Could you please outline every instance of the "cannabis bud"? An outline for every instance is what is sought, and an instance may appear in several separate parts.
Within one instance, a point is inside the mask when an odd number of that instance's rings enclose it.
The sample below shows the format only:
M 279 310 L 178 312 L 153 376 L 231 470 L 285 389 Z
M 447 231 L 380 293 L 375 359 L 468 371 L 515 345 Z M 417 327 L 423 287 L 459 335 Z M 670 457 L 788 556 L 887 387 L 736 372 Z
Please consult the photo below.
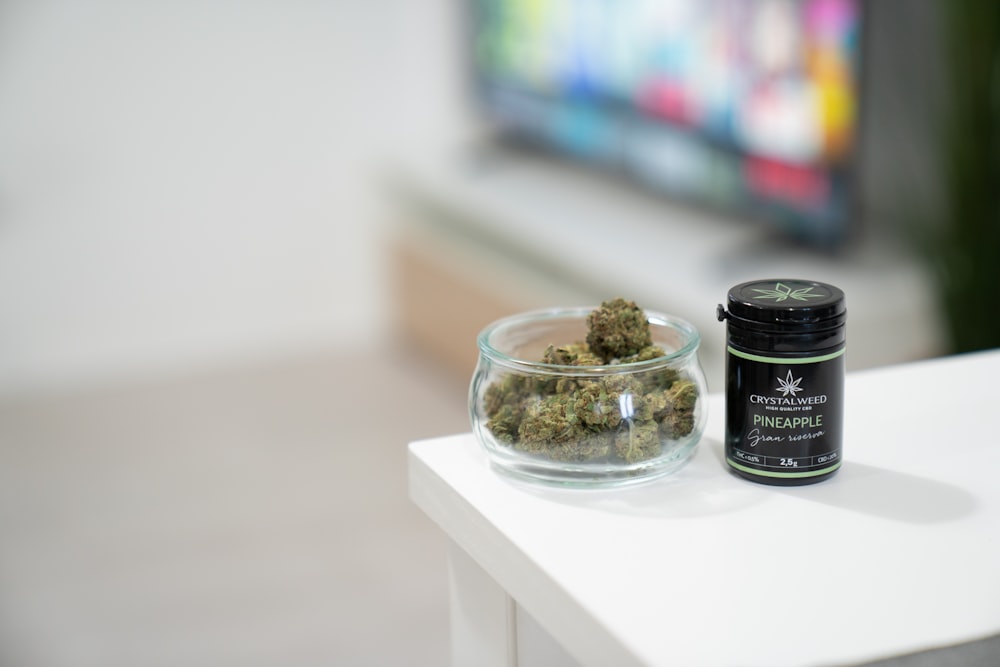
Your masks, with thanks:
M 605 302 L 587 316 L 587 340 L 549 344 L 539 361 L 543 364 L 581 367 L 581 373 L 568 372 L 536 376 L 510 374 L 498 379 L 486 388 L 482 399 L 488 428 L 499 442 L 525 453 L 565 462 L 624 462 L 632 464 L 660 456 L 665 443 L 686 437 L 693 431 L 698 393 L 697 384 L 670 366 L 615 373 L 614 366 L 657 359 L 666 353 L 653 343 L 649 323 L 644 311 L 633 302 L 619 298 Z
M 605 301 L 600 308 L 593 311 L 588 317 L 588 333 L 586 341 L 593 353 L 601 357 L 607 364 L 616 358 L 623 358 L 637 354 L 643 349 L 652 345 L 650 329 L 644 312 L 633 302 L 619 298 L 609 301 Z

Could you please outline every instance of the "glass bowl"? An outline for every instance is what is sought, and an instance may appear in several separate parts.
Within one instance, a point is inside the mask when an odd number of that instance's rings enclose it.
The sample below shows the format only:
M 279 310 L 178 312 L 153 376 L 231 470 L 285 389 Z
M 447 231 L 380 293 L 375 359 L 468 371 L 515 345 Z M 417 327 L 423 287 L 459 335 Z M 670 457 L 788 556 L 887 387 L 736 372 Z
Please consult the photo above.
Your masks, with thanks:
M 573 365 L 538 361 L 553 358 L 550 346 L 571 348 L 587 339 L 587 316 L 596 309 L 583 307 L 528 312 L 501 319 L 487 326 L 478 336 L 479 360 L 470 385 L 469 404 L 473 430 L 495 470 L 520 479 L 574 486 L 616 485 L 649 480 L 677 471 L 692 457 L 703 432 L 707 414 L 706 381 L 697 356 L 701 336 L 689 322 L 670 316 L 644 310 L 654 343 L 664 354 L 639 361 L 601 365 Z

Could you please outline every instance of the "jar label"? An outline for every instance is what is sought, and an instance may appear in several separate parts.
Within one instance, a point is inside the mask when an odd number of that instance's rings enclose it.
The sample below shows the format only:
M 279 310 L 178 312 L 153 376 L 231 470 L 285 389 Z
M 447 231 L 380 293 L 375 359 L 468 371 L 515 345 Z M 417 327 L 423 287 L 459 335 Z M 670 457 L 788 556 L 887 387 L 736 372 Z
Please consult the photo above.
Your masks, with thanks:
M 772 478 L 807 478 L 832 472 L 841 466 L 842 440 L 844 365 L 843 347 L 835 353 L 805 358 L 783 358 L 759 356 L 743 352 L 729 346 L 727 359 L 726 456 L 729 465 L 745 473 Z

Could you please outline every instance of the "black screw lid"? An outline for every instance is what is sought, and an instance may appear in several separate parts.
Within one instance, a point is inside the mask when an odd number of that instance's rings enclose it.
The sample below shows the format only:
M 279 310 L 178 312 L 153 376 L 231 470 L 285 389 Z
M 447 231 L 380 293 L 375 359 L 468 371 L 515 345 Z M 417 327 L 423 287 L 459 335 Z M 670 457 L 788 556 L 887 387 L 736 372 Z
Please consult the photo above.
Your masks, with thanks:
M 728 314 L 720 306 L 719 313 L 720 319 L 728 317 L 731 323 L 738 326 L 758 328 L 767 331 L 792 333 L 798 331 L 814 331 L 842 326 L 846 319 L 846 307 L 844 294 L 839 288 L 822 282 L 794 279 L 770 279 L 745 282 L 730 288 L 727 299 Z

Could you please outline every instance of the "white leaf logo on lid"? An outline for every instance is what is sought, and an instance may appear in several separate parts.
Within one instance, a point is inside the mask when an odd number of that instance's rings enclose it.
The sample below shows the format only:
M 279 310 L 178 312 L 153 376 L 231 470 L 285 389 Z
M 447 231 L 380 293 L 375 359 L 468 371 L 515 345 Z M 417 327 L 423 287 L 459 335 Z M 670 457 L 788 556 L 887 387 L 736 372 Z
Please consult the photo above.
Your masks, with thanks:
M 804 287 L 794 290 L 780 282 L 776 284 L 774 289 L 762 289 L 754 288 L 754 291 L 761 294 L 754 299 L 774 299 L 776 303 L 790 299 L 800 301 L 807 301 L 811 298 L 822 298 L 822 295 L 811 293 L 813 286 Z

